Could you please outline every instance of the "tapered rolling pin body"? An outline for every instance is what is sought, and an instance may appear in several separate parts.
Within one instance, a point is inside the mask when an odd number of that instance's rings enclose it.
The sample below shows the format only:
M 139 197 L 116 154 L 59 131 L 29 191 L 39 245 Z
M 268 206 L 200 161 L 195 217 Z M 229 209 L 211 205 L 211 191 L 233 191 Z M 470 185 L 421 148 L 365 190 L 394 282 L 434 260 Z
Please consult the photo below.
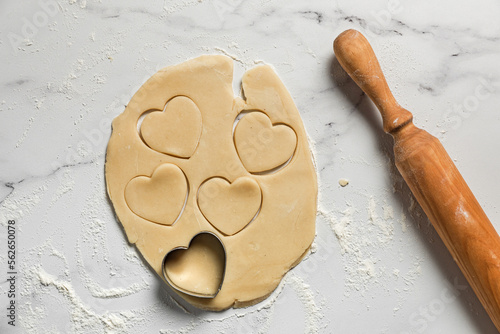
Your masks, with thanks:
M 476 199 L 439 140 L 425 131 L 418 128 L 412 123 L 412 114 L 397 103 L 390 91 L 373 50 L 364 36 L 356 30 L 348 30 L 338 36 L 334 43 L 334 51 L 339 62 L 349 75 L 372 100 L 380 111 L 383 119 L 384 130 L 393 136 L 395 143 L 394 148 L 396 165 L 416 198 L 479 298 L 496 327 L 500 332 L 500 238 Z

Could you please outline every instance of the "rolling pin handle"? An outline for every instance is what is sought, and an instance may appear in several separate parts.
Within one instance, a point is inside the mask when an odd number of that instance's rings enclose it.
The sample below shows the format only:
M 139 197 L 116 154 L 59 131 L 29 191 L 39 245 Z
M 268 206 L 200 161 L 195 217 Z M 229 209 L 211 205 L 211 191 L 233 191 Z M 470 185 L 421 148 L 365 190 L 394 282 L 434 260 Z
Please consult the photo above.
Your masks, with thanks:
M 339 62 L 349 75 L 370 98 L 375 104 L 382 115 L 384 131 L 388 133 L 394 133 L 412 121 L 412 114 L 398 104 L 391 92 L 381 69 L 379 63 L 371 46 L 364 36 L 360 32 L 351 29 L 340 34 L 334 41 L 334 52 Z

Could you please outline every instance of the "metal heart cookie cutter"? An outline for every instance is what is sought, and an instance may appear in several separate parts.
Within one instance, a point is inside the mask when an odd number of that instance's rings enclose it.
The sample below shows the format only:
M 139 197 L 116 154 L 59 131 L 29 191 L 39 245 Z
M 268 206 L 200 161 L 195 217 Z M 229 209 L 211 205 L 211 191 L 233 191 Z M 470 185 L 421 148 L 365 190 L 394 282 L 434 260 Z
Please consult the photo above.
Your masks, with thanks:
M 219 291 L 221 290 L 224 279 L 226 267 L 226 250 L 220 238 L 212 232 L 208 231 L 202 231 L 195 235 L 190 241 L 188 246 L 180 246 L 173 249 L 166 254 L 162 262 L 162 271 L 165 281 L 174 289 L 188 295 L 200 298 L 215 298 Z

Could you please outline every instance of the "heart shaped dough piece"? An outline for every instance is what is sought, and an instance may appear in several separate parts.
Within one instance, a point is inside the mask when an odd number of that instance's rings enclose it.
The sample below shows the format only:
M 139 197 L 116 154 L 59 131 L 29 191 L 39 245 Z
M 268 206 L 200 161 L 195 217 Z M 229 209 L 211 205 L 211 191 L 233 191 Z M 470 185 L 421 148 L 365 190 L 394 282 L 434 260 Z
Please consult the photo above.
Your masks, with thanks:
M 187 196 L 187 182 L 184 174 L 179 167 L 173 164 L 165 163 L 156 168 L 151 177 L 143 176 L 139 176 L 132 179 L 127 185 L 125 189 L 125 199 L 130 209 L 137 215 L 147 220 L 157 223 L 167 225 L 172 225 L 180 215 Z
M 217 237 L 210 233 L 200 233 L 193 238 L 190 243 L 188 248 L 182 247 L 174 250 L 167 254 L 164 260 L 163 269 L 165 278 L 172 287 L 187 294 L 199 297 L 212 298 L 218 293 L 222 284 L 224 276 L 226 256 L 225 251 L 221 243 Z
M 189 158 L 194 154 L 200 139 L 202 124 L 202 120 L 200 111 L 194 102 L 186 96 L 176 96 L 167 103 L 164 111 L 155 111 L 145 116 L 140 128 L 142 138 L 149 147 L 156 151 L 167 154 L 183 158 Z
M 251 173 L 265 172 L 280 166 L 287 162 L 292 156 L 297 144 L 297 138 L 295 132 L 287 125 L 273 125 L 268 116 L 261 112 L 252 112 L 244 116 L 237 124 L 234 133 L 234 142 L 240 158 L 246 169 Z
M 218 177 L 214 177 L 203 183 L 199 190 L 198 197 L 198 204 L 201 211 L 206 218 L 217 230 L 226 235 L 233 235 L 239 232 L 247 226 L 253 219 L 256 215 L 261 205 L 262 199 L 261 190 L 257 182 L 249 177 L 241 177 L 230 183 L 225 179 Z

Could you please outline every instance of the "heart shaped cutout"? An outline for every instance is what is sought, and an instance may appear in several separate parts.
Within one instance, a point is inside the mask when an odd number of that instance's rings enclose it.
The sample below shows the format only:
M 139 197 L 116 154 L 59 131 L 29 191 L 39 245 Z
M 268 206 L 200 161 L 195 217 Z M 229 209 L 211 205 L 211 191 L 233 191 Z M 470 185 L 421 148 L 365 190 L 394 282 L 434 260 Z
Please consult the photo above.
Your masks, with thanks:
M 214 298 L 220 290 L 224 279 L 226 263 L 226 253 L 223 245 L 220 239 L 214 234 L 210 232 L 201 232 L 192 238 L 188 247 L 179 247 L 169 252 L 163 259 L 162 268 L 163 274 L 165 279 L 170 286 L 179 291 L 192 296 L 203 298 Z
M 218 230 L 225 235 L 231 236 L 243 230 L 257 215 L 261 206 L 262 196 L 260 187 L 256 181 L 249 177 L 241 177 L 231 183 L 224 179 L 217 176 L 206 181 L 200 186 L 198 194 L 198 205 L 205 218 Z
M 179 167 L 173 164 L 165 163 L 155 169 L 151 177 L 143 176 L 138 176 L 129 181 L 125 189 L 125 199 L 128 206 L 135 214 L 149 221 L 165 225 L 172 225 L 180 215 L 187 199 L 188 191 L 187 183 L 185 175 Z
M 246 115 L 237 123 L 234 133 L 234 142 L 240 159 L 247 170 L 251 173 L 260 173 L 272 170 L 281 166 L 288 162 L 293 155 L 297 144 L 297 136 L 291 127 L 283 124 L 273 125 L 267 115 L 261 112 L 251 112 Z
M 154 111 L 145 116 L 140 127 L 140 133 L 143 140 L 149 147 L 156 151 L 166 154 L 182 158 L 188 158 L 193 155 L 198 145 L 200 139 L 202 128 L 202 120 L 200 110 L 190 98 L 183 96 L 177 96 L 170 100 L 167 104 L 164 111 Z

